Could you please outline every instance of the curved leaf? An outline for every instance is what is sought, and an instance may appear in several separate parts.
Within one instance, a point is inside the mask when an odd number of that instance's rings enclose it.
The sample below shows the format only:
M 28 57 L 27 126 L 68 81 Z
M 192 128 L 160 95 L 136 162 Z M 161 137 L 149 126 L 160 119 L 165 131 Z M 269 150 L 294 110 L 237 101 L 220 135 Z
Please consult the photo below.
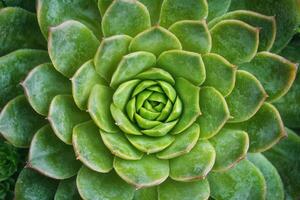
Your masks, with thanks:
M 80 200 L 80 198 L 76 185 L 76 177 L 74 177 L 69 179 L 63 180 L 61 181 L 58 186 L 55 195 L 54 200 Z

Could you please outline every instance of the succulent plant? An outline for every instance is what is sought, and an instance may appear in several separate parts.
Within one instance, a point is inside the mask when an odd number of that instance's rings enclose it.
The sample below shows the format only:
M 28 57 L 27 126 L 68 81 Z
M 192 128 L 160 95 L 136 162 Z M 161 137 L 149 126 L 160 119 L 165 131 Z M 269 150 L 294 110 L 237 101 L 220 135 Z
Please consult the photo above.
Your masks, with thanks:
M 30 148 L 27 167 L 20 173 L 15 190 L 15 199 L 106 199 L 110 200 L 201 199 L 284 199 L 284 186 L 276 168 L 261 152 L 267 151 L 287 135 L 280 113 L 272 103 L 279 104 L 292 86 L 296 77 L 298 65 L 274 53 L 281 51 L 293 36 L 300 23 L 299 3 L 293 0 L 285 1 L 243 1 L 191 0 L 187 1 L 177 0 L 77 0 L 71 1 L 49 0 L 37 0 L 37 17 L 26 9 L 32 8 L 31 4 L 9 3 L 3 2 L 3 6 L 21 6 L 1 8 L 0 13 L 0 27 L 6 35 L 0 38 L 0 104 L 3 108 L 0 115 L 0 131 L 5 139 L 18 148 Z M 288 105 L 284 105 L 280 108 L 285 112 Z M 291 192 L 293 198 L 300 194 Z M 282 28 L 287 25 L 288 33 Z M 291 99 L 298 109 L 296 100 Z

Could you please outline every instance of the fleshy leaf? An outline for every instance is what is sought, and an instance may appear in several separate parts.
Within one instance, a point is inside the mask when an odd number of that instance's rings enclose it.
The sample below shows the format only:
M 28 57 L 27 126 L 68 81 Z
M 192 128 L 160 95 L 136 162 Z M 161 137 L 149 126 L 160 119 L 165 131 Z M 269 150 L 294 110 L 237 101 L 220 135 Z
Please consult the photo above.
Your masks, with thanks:
M 159 56 L 157 63 L 158 67 L 161 68 L 166 71 L 173 75 L 174 79 L 176 77 L 181 77 L 186 79 L 190 81 L 194 84 L 198 86 L 204 82 L 206 76 L 204 64 L 200 55 L 196 53 L 184 51 L 175 50 L 171 50 L 163 53 Z
M 113 171 L 107 174 L 99 173 L 91 170 L 86 167 L 82 167 L 78 173 L 77 178 L 77 186 L 80 194 L 83 199 L 90 200 L 100 199 L 121 200 L 125 200 L 132 199 L 134 195 L 135 188 L 125 182 Z
M 82 123 L 74 127 L 73 132 L 73 137 L 72 139 L 73 145 L 77 158 L 87 166 L 95 171 L 102 173 L 107 173 L 112 169 L 113 163 L 113 157 L 110 152 L 106 147 L 101 139 L 98 127 L 91 121 Z
M 177 123 L 179 121 L 177 120 L 174 121 L 166 123 L 162 123 L 156 126 L 151 129 L 146 130 L 142 130 L 141 132 L 146 135 L 154 137 L 159 137 L 164 136 L 172 130 Z
M 207 139 L 212 137 L 219 132 L 219 131 L 223 126 L 229 118 L 230 114 L 228 109 L 227 104 L 223 96 L 217 90 L 212 87 L 203 87 L 200 91 L 200 107 L 202 114 L 197 120 L 197 122 L 201 128 L 201 132 L 200 137 L 201 138 Z
M 100 21 L 101 23 L 101 18 L 98 11 L 97 4 L 94 0 L 73 0 L 72 2 L 57 0 L 37 0 L 37 14 L 38 20 L 41 30 L 46 38 L 48 37 L 48 28 L 58 25 L 68 20 L 76 20 L 84 24 L 96 34 L 94 35 L 101 35 L 101 28 Z
M 138 0 L 142 3 L 147 7 L 147 11 L 148 10 L 150 15 L 152 27 L 153 25 L 157 25 L 157 24 L 159 20 L 159 17 L 163 0 Z
M 136 190 L 133 200 L 154 200 L 158 198 L 157 189 L 157 187 L 155 186 L 153 187 L 142 188 L 137 190 Z
M 169 199 L 176 200 L 189 200 L 193 199 L 202 200 L 207 200 L 209 197 L 210 193 L 210 189 L 209 184 L 207 180 L 201 180 L 190 182 L 181 182 L 175 181 L 171 179 L 167 179 L 165 182 L 158 186 L 158 199 L 161 200 L 171 200 Z
M 208 15 L 207 20 L 210 21 L 215 18 L 223 15 L 227 12 L 230 6 L 231 2 L 231 0 L 225 0 L 221 1 L 217 0 L 207 0 L 209 12 Z
M 74 126 L 78 124 L 79 123 L 86 121 L 90 119 L 88 113 L 81 111 L 77 108 L 71 95 L 56 95 L 58 96 L 54 97 L 50 105 L 48 117 L 48 119 L 52 127 L 54 132 L 60 140 L 61 139 L 64 143 L 68 144 L 72 144 L 72 135 Z
M 245 71 L 238 70 L 236 76 L 236 81 L 234 89 L 231 93 L 226 99 L 229 109 L 230 113 L 233 118 L 228 121 L 232 122 L 240 122 L 245 121 L 252 117 L 256 113 L 263 103 L 267 96 L 264 89 L 259 81 L 251 74 Z
M 52 64 L 42 64 L 32 70 L 28 75 L 22 84 L 25 90 L 29 102 L 35 111 L 42 115 L 46 116 L 48 114 L 48 110 L 51 102 L 54 97 L 59 94 L 71 94 L 71 84 L 68 79 L 63 76 L 55 70 Z
M 29 71 L 33 69 L 37 65 L 47 62 L 49 62 L 49 58 L 47 52 L 40 50 L 35 50 L 25 49 L 23 50 L 18 50 L 11 53 L 5 56 L 0 57 L 0 92 L 1 90 L 0 97 L 0 108 L 2 108 L 8 101 L 21 94 L 23 94 L 23 90 L 19 84 L 25 78 Z
M 217 135 L 210 140 L 211 144 L 213 145 L 216 151 L 216 160 L 215 164 L 213 168 L 214 171 L 225 171 L 232 167 L 238 162 L 246 157 L 247 151 L 249 147 L 249 140 L 248 136 L 246 132 L 240 130 L 222 129 Z
M 0 56 L 7 54 L 15 50 L 23 48 L 42 49 L 46 49 L 46 42 L 41 33 L 39 29 L 38 24 L 36 19 L 36 15 L 21 8 L 6 7 L 8 8 L 2 8 L 0 14 L 0 28 L 1 32 L 0 43 L 1 44 L 0 49 Z
M 266 195 L 266 183 L 262 173 L 248 160 L 243 160 L 233 168 L 225 172 L 213 172 L 209 174 L 208 179 L 210 184 L 211 192 L 211 196 L 215 199 L 233 199 L 254 200 L 252 199 L 259 200 L 264 200 Z
M 211 52 L 216 53 L 226 58 L 230 62 L 234 64 L 239 64 L 250 61 L 255 55 L 258 49 L 259 39 L 259 29 L 251 26 L 241 21 L 237 20 L 223 20 L 218 23 L 212 27 L 210 31 L 212 39 L 212 47 Z
M 113 94 L 113 90 L 107 86 L 101 85 L 100 86 L 99 84 L 94 86 L 91 92 L 88 102 L 88 111 L 94 121 L 97 125 L 98 127 L 107 132 L 111 133 L 115 133 L 118 131 L 118 127 L 115 124 L 115 122 L 110 111 L 110 106 L 112 99 Z
M 32 168 L 49 177 L 57 179 L 64 179 L 69 178 L 75 175 L 82 164 L 76 160 L 74 151 L 72 147 L 65 144 L 57 138 L 51 129 L 50 125 L 46 125 L 39 130 L 35 135 L 31 143 L 28 161 L 28 165 Z
M 137 188 L 146 187 L 157 185 L 161 183 L 166 180 L 169 175 L 169 160 L 161 160 L 155 157 L 155 155 L 144 155 L 142 159 L 135 161 L 129 160 L 125 160 L 115 157 L 114 164 L 114 168 L 119 176 L 127 182 L 136 186 Z
M 17 97 L 9 102 L 2 110 L 0 116 L 0 131 L 3 137 L 16 147 L 29 147 L 31 141 L 35 133 L 46 121 L 42 117 L 35 113 L 24 96 L 23 95 Z
M 182 45 L 183 50 L 204 54 L 210 52 L 212 43 L 211 37 L 207 26 L 205 21 L 204 20 L 198 21 L 188 20 L 185 20 L 174 23 L 169 29 L 180 41 Z
M 258 154 L 248 154 L 247 157 L 261 172 L 263 175 L 266 181 L 267 190 L 266 191 L 266 200 L 272 200 L 274 199 L 279 200 L 283 200 L 284 198 L 284 190 L 282 182 L 280 177 L 275 167 L 261 154 L 257 153 Z
M 50 200 L 54 198 L 58 182 L 55 180 L 42 175 L 32 169 L 28 168 L 24 168 L 20 173 L 20 174 L 16 183 L 15 190 L 15 198 L 19 200 L 27 200 L 31 199 L 46 200 Z
M 173 85 L 175 84 L 175 81 L 170 73 L 166 71 L 159 68 L 151 68 L 137 75 L 136 78 L 141 79 L 155 80 L 159 80 L 167 82 Z
M 143 154 L 143 153 L 138 150 L 130 144 L 126 137 L 125 138 L 124 133 L 120 133 L 122 132 L 112 134 L 103 132 L 104 131 L 100 131 L 102 139 L 104 143 L 111 152 L 113 154 L 123 159 L 130 160 L 139 160 L 142 158 Z
M 133 77 L 141 72 L 146 70 L 153 66 L 156 62 L 156 58 L 153 54 L 146 52 L 136 52 L 127 55 L 123 57 L 118 66 L 112 77 L 110 84 L 112 87 L 116 87 L 120 84 L 133 78 Z
M 163 4 L 162 4 L 160 17 L 159 24 L 164 27 L 168 28 L 169 27 L 173 24 L 178 21 L 185 20 L 200 20 L 206 18 L 208 14 L 208 6 L 206 0 L 191 0 L 187 3 L 181 0 L 164 0 Z
M 54 66 L 59 72 L 68 77 L 72 77 L 77 70 L 82 65 L 87 61 L 93 58 L 100 43 L 91 31 L 83 24 L 77 21 L 69 20 L 55 27 L 50 28 L 48 46 L 48 51 L 51 59 Z
M 99 84 L 103 85 L 107 84 L 104 79 L 99 76 L 95 71 L 93 62 L 90 60 L 81 66 L 74 75 L 71 79 L 72 83 L 72 94 L 75 102 L 78 107 L 82 110 L 86 110 L 87 108 L 88 103 L 88 99 L 94 85 Z
M 284 58 L 274 54 L 267 52 L 259 52 L 254 58 L 251 62 L 242 64 L 240 69 L 247 71 L 254 75 L 261 83 L 266 91 L 268 95 L 267 101 L 273 101 L 281 97 L 286 94 L 292 85 L 296 77 L 297 65 L 292 63 Z
M 61 181 L 58 186 L 55 195 L 54 200 L 75 200 L 80 199 L 80 197 L 77 189 L 76 182 L 76 177 L 72 177 L 72 178 L 64 180 Z
M 150 17 L 149 13 L 146 7 L 141 3 L 137 1 L 127 0 L 115 0 L 110 6 L 105 13 L 102 20 L 102 28 L 105 38 L 113 35 L 117 35 L 124 34 L 133 37 L 139 33 L 151 27 Z
M 98 6 L 101 16 L 103 17 L 106 11 L 113 1 L 114 0 L 98 0 Z

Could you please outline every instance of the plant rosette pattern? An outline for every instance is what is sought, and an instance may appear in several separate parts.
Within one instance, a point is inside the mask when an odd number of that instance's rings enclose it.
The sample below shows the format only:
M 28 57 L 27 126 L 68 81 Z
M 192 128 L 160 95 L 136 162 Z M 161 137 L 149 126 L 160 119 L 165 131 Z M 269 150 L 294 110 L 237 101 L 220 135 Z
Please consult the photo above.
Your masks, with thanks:
M 6 7 L 0 10 L 0 26 L 10 33 L 5 46 L 0 49 L 0 80 L 1 98 L 0 131 L 5 139 L 18 148 L 30 148 L 27 168 L 22 171 L 17 181 L 15 191 L 16 199 L 106 199 L 116 200 L 177 199 L 230 199 L 284 199 L 284 191 L 281 179 L 276 169 L 261 153 L 271 148 L 282 138 L 287 136 L 280 114 L 272 104 L 288 92 L 296 77 L 297 65 L 270 51 L 276 41 L 277 24 L 274 17 L 247 10 L 228 11 L 220 9 L 209 12 L 215 1 L 191 0 L 187 3 L 181 0 L 102 0 L 96 1 L 76 0 L 72 3 L 58 0 L 37 0 L 37 21 L 33 14 L 21 8 Z M 30 25 L 31 32 L 22 33 L 22 26 Z M 42 50 L 45 42 L 43 36 L 47 39 L 48 51 Z M 19 41 L 25 41 L 22 47 L 18 46 Z M 205 21 L 209 14 L 210 22 Z

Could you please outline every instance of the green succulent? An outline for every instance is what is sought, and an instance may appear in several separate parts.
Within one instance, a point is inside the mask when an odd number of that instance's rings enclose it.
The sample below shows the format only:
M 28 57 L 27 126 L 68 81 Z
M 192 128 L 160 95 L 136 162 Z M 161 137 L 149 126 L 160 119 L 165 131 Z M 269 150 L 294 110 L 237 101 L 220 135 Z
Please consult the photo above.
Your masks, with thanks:
M 152 200 L 235 199 L 284 199 L 284 188 L 280 175 L 288 170 L 277 170 L 267 158 L 274 162 L 271 148 L 287 135 L 280 113 L 274 105 L 292 95 L 288 92 L 296 78 L 298 65 L 274 53 L 282 51 L 293 36 L 300 23 L 300 6 L 298 1 L 292 0 L 275 2 L 258 0 L 254 1 L 180 0 L 75 0 L 71 1 L 49 0 L 37 0 L 36 15 L 28 11 L 33 6 L 26 1 L 22 4 L 14 1 L 10 4 L 3 2 L 0 12 L 0 27 L 6 35 L 0 38 L 0 104 L 3 108 L 0 115 L 0 132 L 7 141 L 19 148 L 29 148 L 28 166 L 20 173 L 15 190 L 15 199 L 65 199 Z M 299 149 L 298 136 L 292 133 L 292 140 Z M 300 193 L 287 189 L 292 198 L 297 198 Z M 299 102 L 291 98 L 295 108 L 299 109 Z M 281 107 L 283 113 L 288 112 L 288 104 Z M 290 91 L 299 95 L 299 89 Z M 266 157 L 261 153 L 267 151 Z

